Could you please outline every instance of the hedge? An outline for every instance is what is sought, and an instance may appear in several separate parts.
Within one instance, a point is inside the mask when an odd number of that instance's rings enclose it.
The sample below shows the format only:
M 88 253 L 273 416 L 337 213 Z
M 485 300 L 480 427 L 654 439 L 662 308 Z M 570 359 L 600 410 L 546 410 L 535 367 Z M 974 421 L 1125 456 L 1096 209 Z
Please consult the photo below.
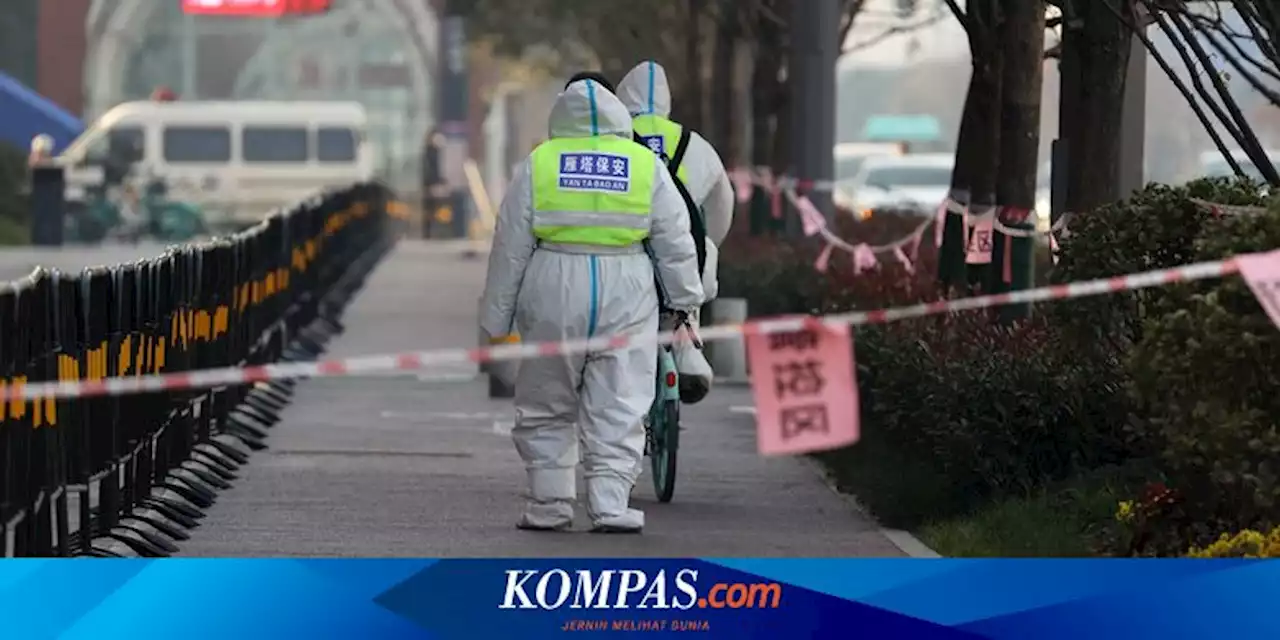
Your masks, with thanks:
M 839 483 L 885 524 L 906 528 L 970 513 L 996 500 L 1029 496 L 1101 468 L 1136 465 L 1153 470 L 1145 490 L 1128 503 L 1139 505 L 1143 518 L 1118 518 L 1098 540 L 1114 555 L 1175 555 L 1214 542 L 1221 533 L 1280 525 L 1280 434 L 1280 337 L 1238 277 L 1052 304 L 1039 309 L 1035 317 L 1010 326 L 980 312 L 858 329 L 855 336 L 864 439 L 855 446 L 821 455 Z M 1212 178 L 1177 188 L 1152 184 L 1129 199 L 1075 218 L 1062 245 L 1061 262 L 1046 275 L 1055 283 L 1165 267 L 1280 246 L 1280 210 L 1257 216 L 1221 218 L 1194 203 L 1194 199 L 1255 207 L 1267 203 L 1259 184 Z M 747 298 L 752 315 L 832 312 L 894 305 L 936 298 L 931 234 L 926 234 L 921 264 L 914 276 L 891 264 L 876 272 L 854 275 L 847 260 L 836 261 L 826 275 L 813 270 L 820 243 L 737 238 L 722 251 L 722 295 Z M 908 232 L 919 220 L 886 218 L 869 225 L 844 225 L 840 232 L 850 240 Z

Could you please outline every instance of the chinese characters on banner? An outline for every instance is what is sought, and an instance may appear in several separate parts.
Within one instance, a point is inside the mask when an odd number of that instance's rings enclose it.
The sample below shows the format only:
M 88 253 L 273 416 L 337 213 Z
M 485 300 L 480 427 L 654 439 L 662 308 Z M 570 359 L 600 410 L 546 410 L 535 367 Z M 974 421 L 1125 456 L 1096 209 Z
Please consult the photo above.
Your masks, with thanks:
M 1239 256 L 1236 260 L 1241 274 L 1271 320 L 1280 328 L 1280 251 L 1273 251 L 1268 253 Z
M 790 455 L 837 448 L 857 442 L 859 435 L 858 392 L 856 384 L 851 330 L 848 326 L 830 327 L 814 319 L 803 332 L 762 334 L 749 324 L 746 331 L 746 344 L 757 416 L 759 452 L 763 455 Z
M 987 216 L 976 221 L 972 229 L 969 244 L 967 251 L 966 264 L 975 265 L 983 265 L 992 263 L 994 223 L 994 216 Z

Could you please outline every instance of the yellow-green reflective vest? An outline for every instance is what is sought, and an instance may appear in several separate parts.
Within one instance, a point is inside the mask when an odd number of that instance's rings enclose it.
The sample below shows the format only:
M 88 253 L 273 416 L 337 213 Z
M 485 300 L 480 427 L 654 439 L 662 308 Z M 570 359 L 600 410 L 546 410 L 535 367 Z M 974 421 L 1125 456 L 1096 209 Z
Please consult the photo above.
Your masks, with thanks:
M 633 117 L 633 127 L 634 131 L 652 151 L 660 155 L 665 155 L 668 159 L 674 154 L 683 130 L 683 126 L 664 117 L 653 114 L 643 114 Z M 689 185 L 686 167 L 681 163 L 677 168 L 677 177 L 687 186 Z
M 649 234 L 652 197 L 656 176 L 656 164 L 650 151 L 630 140 L 610 135 L 596 137 L 551 139 L 538 146 L 532 154 L 533 232 L 537 239 L 548 242 L 602 246 L 629 246 L 643 241 Z

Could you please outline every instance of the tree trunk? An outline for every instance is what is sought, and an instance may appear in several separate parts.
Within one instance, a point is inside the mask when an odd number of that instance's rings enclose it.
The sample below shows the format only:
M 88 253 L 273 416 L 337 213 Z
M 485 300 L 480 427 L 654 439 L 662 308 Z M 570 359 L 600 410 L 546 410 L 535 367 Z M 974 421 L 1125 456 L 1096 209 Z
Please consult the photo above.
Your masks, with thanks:
M 996 183 L 996 201 L 1001 205 L 1005 225 L 1024 230 L 1035 230 L 1034 218 L 1022 213 L 1034 210 L 1038 169 L 1041 96 L 1043 77 L 1044 20 L 1045 8 L 1042 0 L 1002 0 L 1004 13 L 999 36 L 1003 57 L 1001 104 L 1001 129 L 998 177 Z M 996 234 L 993 247 L 993 266 L 987 289 L 996 292 L 1029 288 L 1034 278 L 1034 238 L 1010 238 L 1002 234 Z M 1002 314 L 1008 318 L 1026 317 L 1030 311 L 1029 305 L 1003 308 Z
M 968 204 L 973 213 L 984 213 L 996 204 L 996 182 L 1000 167 L 1002 56 L 999 40 L 1000 0 L 971 0 L 967 3 L 968 11 L 967 27 L 972 64 L 971 76 L 967 90 L 961 126 L 957 139 L 955 166 L 951 185 L 955 200 Z M 964 261 L 968 240 L 965 236 L 963 222 L 958 216 L 948 215 L 944 227 L 944 242 L 939 263 L 939 279 L 944 285 L 955 286 L 967 282 L 981 281 L 988 269 L 983 267 L 968 269 Z
M 752 162 L 757 167 L 767 167 L 773 164 L 774 118 L 776 109 L 775 98 L 778 91 L 777 66 L 778 57 L 776 50 L 771 51 L 765 42 L 760 42 L 755 59 L 752 80 Z
M 968 155 L 975 146 L 973 140 L 978 134 L 977 110 L 973 107 L 975 92 L 974 82 L 970 81 L 966 91 L 956 143 L 956 156 L 952 173 L 949 198 L 966 207 L 970 203 L 969 186 L 972 182 L 972 169 L 975 164 L 969 161 Z M 965 281 L 965 247 L 966 243 L 965 224 L 959 216 L 948 214 L 943 217 L 944 227 L 938 262 L 938 281 L 945 287 L 951 287 Z
M 1066 140 L 1068 154 L 1065 211 L 1082 212 L 1121 198 L 1118 176 L 1121 147 L 1122 107 L 1132 32 L 1101 2 L 1076 2 L 1072 4 L 1082 25 L 1078 28 L 1064 27 L 1062 54 L 1063 89 L 1077 91 L 1076 108 L 1072 114 L 1063 114 L 1061 137 Z M 1116 3 L 1129 19 L 1134 19 L 1133 10 L 1127 3 Z M 1068 77 L 1069 70 L 1076 70 L 1077 78 Z
M 757 44 L 751 83 L 752 138 L 751 163 L 755 168 L 774 167 L 778 133 L 777 125 L 783 123 L 782 119 L 777 118 L 778 105 L 777 100 L 782 88 L 779 81 L 778 73 L 782 57 L 781 44 L 777 27 L 762 15 L 757 26 Z M 765 190 L 756 188 L 751 203 L 751 233 L 755 235 L 778 229 L 779 225 L 771 216 L 772 205 L 770 196 Z
M 738 21 L 736 0 L 721 0 L 718 17 L 712 68 L 711 91 L 710 127 L 707 133 L 712 143 L 718 150 L 725 163 L 736 157 L 736 123 L 733 93 L 736 51 L 738 38 L 737 29 Z
M 677 120 L 697 131 L 704 130 L 704 101 L 702 41 L 702 18 L 705 0 L 687 0 L 687 30 L 685 43 L 686 47 L 684 65 L 685 84 L 685 94 L 680 102 L 685 107 L 682 111 L 682 117 Z
M 791 163 L 791 141 L 792 129 L 791 110 L 794 106 L 791 99 L 788 80 L 784 77 L 773 84 L 774 89 L 771 104 L 774 123 L 773 147 L 770 165 L 775 174 L 780 174 L 789 170 Z

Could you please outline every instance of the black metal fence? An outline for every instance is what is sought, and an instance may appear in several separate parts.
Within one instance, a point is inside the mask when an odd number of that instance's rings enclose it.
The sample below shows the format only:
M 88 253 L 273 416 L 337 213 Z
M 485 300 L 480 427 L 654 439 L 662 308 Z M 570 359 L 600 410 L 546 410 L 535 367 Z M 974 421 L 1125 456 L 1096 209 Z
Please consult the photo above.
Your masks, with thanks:
M 398 222 L 387 213 L 388 195 L 382 185 L 365 184 L 331 193 L 273 215 L 259 225 L 231 237 L 173 248 L 160 257 L 118 267 L 89 269 L 74 275 L 42 270 L 0 288 L 0 383 L 9 388 L 43 381 L 79 381 L 316 358 L 329 337 L 341 331 L 339 319 L 343 308 L 393 241 Z M 0 402 L 0 523 L 3 527 L 3 556 L 163 556 L 172 553 L 237 473 L 288 402 L 293 383 L 286 381 L 239 386 L 71 399 Z

